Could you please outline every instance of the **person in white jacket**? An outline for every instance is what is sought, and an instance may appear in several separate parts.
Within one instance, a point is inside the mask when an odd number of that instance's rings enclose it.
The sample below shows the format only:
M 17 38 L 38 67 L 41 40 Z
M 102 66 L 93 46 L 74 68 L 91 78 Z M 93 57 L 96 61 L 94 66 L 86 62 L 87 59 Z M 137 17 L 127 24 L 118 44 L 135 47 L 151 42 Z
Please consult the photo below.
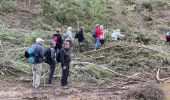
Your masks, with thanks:
M 111 35 L 111 40 L 114 42 L 116 42 L 118 38 L 119 37 L 123 37 L 125 36 L 120 33 L 120 29 L 117 29 L 113 31 Z
M 72 32 L 72 27 L 68 27 L 67 30 L 67 32 L 63 35 L 63 39 L 64 41 L 68 41 L 72 47 L 72 41 L 74 40 Z

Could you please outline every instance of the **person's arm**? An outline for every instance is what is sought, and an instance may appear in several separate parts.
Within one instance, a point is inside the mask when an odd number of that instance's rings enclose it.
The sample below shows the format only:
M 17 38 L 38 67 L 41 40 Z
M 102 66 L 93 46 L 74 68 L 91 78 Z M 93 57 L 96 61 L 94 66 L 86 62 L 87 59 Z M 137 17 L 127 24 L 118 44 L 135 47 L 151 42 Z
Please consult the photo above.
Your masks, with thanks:
M 74 40 L 72 33 L 70 31 L 69 36 L 71 40 Z
M 119 31 L 118 36 L 123 37 L 125 36 L 123 35 L 122 35 Z
M 79 38 L 78 37 L 78 31 L 75 35 L 75 39 Z
M 61 65 L 65 66 L 64 57 L 64 51 L 63 48 L 60 52 L 60 55 Z
M 51 59 L 53 64 L 56 64 L 55 57 L 55 52 L 54 48 L 50 48 L 51 52 Z
M 40 56 L 40 57 L 42 60 L 43 63 L 44 56 L 44 52 L 42 47 L 41 46 L 39 50 Z

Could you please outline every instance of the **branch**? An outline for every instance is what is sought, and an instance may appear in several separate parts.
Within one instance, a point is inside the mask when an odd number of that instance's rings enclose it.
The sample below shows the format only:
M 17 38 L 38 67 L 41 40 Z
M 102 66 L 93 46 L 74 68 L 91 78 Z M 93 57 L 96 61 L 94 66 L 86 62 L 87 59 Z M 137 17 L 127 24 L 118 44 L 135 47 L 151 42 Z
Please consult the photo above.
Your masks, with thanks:
M 161 79 L 159 76 L 160 72 L 160 68 L 158 68 L 156 76 L 156 79 L 161 82 L 163 82 L 169 79 L 170 79 L 170 77 L 165 78 Z

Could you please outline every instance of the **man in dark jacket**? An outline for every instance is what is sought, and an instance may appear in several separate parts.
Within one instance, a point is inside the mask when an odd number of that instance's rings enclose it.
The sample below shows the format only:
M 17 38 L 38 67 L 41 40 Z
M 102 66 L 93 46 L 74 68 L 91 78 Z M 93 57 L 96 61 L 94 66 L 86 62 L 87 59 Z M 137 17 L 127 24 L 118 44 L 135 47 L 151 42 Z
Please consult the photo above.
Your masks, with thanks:
M 37 37 L 36 42 L 34 45 L 36 48 L 37 54 L 36 59 L 36 63 L 32 64 L 32 68 L 33 78 L 33 88 L 35 89 L 39 88 L 40 84 L 41 74 L 42 70 L 43 56 L 44 56 L 43 53 L 42 42 L 43 44 L 44 40 L 40 38 L 38 38 Z
M 55 48 L 55 43 L 53 42 L 51 43 L 50 44 L 50 48 L 48 48 L 44 55 L 45 56 L 47 56 L 46 61 L 50 66 L 50 72 L 48 82 L 48 84 L 51 84 L 52 82 L 52 80 L 55 68 L 56 64 L 56 60 L 55 51 L 54 46 Z M 49 56 L 49 57 L 48 58 L 48 56 Z
M 76 33 L 75 38 L 77 38 L 79 43 L 83 42 L 84 38 L 85 40 L 84 35 L 84 27 L 80 27 L 80 30 Z
M 60 52 L 60 57 L 62 69 L 62 73 L 61 84 L 63 87 L 63 89 L 67 89 L 69 87 L 67 86 L 68 82 L 69 70 L 71 58 L 70 57 L 70 52 L 69 51 L 70 45 L 68 41 L 64 41 L 63 46 L 63 47 Z
M 82 44 L 85 40 L 84 33 L 84 27 L 80 27 L 80 30 L 75 34 L 75 38 L 77 38 L 79 43 L 79 51 L 81 51 Z
M 53 35 L 53 40 L 55 43 L 55 50 L 57 54 L 57 48 L 59 51 L 62 47 L 63 41 L 61 35 L 60 36 L 61 29 L 56 28 L 58 29 L 56 29 L 56 34 Z

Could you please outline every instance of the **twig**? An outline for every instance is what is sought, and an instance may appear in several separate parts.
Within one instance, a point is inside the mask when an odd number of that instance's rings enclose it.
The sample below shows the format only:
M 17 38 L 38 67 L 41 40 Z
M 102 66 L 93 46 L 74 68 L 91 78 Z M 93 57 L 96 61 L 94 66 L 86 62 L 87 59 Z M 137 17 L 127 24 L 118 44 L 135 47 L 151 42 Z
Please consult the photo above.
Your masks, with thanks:
M 161 82 L 163 82 L 169 79 L 170 79 L 170 77 L 165 78 L 161 79 L 159 76 L 160 70 L 160 68 L 158 68 L 156 76 L 156 79 Z

